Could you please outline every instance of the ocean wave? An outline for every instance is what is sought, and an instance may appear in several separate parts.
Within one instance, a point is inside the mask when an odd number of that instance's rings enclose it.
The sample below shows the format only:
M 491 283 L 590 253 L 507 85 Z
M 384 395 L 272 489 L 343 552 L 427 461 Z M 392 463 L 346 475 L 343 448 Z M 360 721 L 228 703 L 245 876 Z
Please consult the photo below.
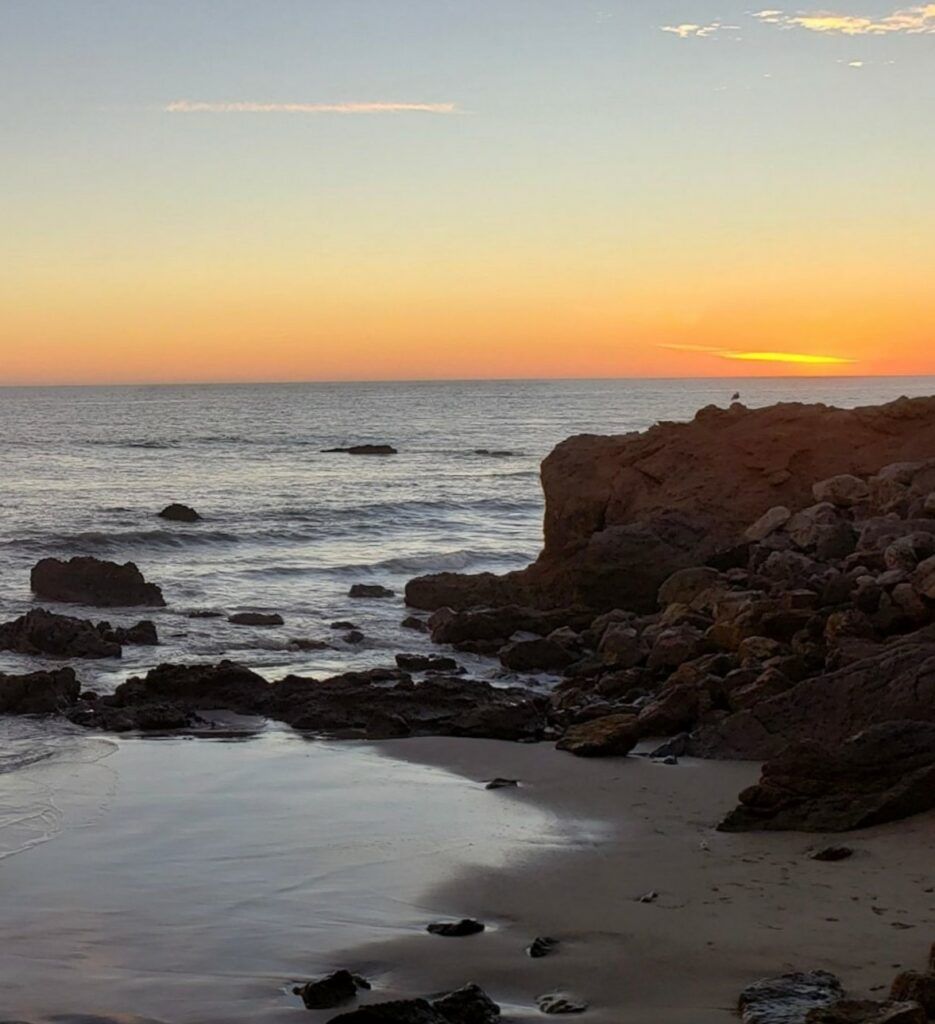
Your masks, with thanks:
M 132 549 L 178 549 L 194 546 L 218 546 L 238 543 L 240 539 L 237 535 L 221 531 L 186 530 L 178 531 L 156 529 L 152 530 L 115 532 L 91 531 L 41 535 L 4 541 L 0 546 L 10 549 L 37 552 L 62 551 L 92 554 Z

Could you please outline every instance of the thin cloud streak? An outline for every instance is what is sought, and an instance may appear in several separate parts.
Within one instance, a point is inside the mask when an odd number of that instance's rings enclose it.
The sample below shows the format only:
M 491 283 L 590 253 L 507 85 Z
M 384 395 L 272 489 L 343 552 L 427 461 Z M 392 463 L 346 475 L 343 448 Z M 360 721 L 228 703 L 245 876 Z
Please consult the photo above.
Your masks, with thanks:
M 735 361 L 768 362 L 808 365 L 844 365 L 856 362 L 853 358 L 818 354 L 772 351 L 738 351 L 700 345 L 673 343 L 659 346 L 664 349 L 681 352 L 695 352 L 709 354 L 717 358 Z
M 274 103 L 252 102 L 222 102 L 178 100 L 166 105 L 163 110 L 168 113 L 260 113 L 319 114 L 387 114 L 410 113 L 451 114 L 458 112 L 455 103 L 350 102 L 338 103 Z

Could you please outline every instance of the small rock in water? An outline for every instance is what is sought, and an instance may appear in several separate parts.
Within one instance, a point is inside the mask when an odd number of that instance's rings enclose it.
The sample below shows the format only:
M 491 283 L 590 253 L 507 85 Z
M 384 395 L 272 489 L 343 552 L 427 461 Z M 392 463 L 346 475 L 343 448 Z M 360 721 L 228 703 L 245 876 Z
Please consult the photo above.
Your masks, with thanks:
M 485 930 L 485 924 L 473 919 L 463 919 L 459 921 L 437 922 L 428 925 L 426 930 L 432 934 L 447 937 L 464 937 L 480 933 Z
M 358 628 L 356 624 L 350 621 L 340 620 L 331 623 L 329 628 L 336 630 L 354 630 Z
M 393 455 L 398 454 L 397 449 L 388 444 L 365 444 L 346 447 L 339 447 L 321 450 L 324 453 L 342 453 L 354 455 Z
M 211 619 L 222 618 L 225 616 L 225 612 L 207 609 L 197 609 L 187 613 L 187 618 L 192 619 Z
M 349 644 L 358 644 L 363 642 L 365 638 L 363 633 L 358 630 L 352 630 L 343 636 L 343 640 Z
M 306 1009 L 328 1009 L 336 1007 L 355 998 L 359 989 L 370 989 L 370 984 L 364 979 L 346 970 L 339 970 L 322 979 L 293 988 L 293 994 L 301 996 Z
M 747 987 L 741 994 L 739 1003 L 743 1024 L 797 1024 L 806 1020 L 810 1011 L 830 1006 L 843 998 L 844 992 L 840 981 L 833 975 L 824 971 L 790 973 L 779 977 L 759 981 Z
M 485 789 L 490 790 L 494 790 L 503 788 L 518 787 L 519 784 L 518 780 L 497 777 L 487 783 Z
M 555 947 L 559 944 L 559 940 L 549 937 L 537 937 L 527 949 L 526 951 L 529 957 L 536 959 L 545 957 L 554 951 Z
M 158 515 L 161 518 L 173 521 L 191 523 L 199 521 L 201 517 L 193 508 L 179 503 L 172 503 L 164 508 Z
M 395 596 L 393 591 L 381 585 L 369 584 L 354 584 L 350 589 L 348 597 L 359 599 L 366 599 L 389 598 Z
M 823 862 L 836 862 L 850 858 L 854 853 L 854 849 L 844 846 L 837 847 L 834 846 L 823 849 L 813 854 L 811 859 Z
M 637 902 L 645 904 L 655 903 L 659 897 L 659 893 L 655 891 L 651 891 L 638 898 Z
M 400 624 L 402 628 L 410 629 L 415 631 L 424 632 L 428 632 L 429 628 L 426 621 L 416 616 L 407 616 Z
M 459 667 L 456 661 L 450 657 L 401 654 L 396 654 L 395 660 L 398 667 L 406 671 L 457 671 Z
M 290 649 L 300 651 L 313 651 L 329 649 L 330 645 L 324 641 L 305 638 L 295 638 L 290 640 L 288 645 Z
M 537 1004 L 541 1012 L 554 1015 L 565 1014 L 577 1014 L 585 1012 L 589 1006 L 587 1002 L 567 993 L 557 992 L 542 995 L 537 998 Z
M 248 612 L 234 614 L 229 616 L 227 621 L 232 624 L 238 625 L 255 626 L 279 626 L 284 624 L 284 619 L 278 614 L 269 614 Z

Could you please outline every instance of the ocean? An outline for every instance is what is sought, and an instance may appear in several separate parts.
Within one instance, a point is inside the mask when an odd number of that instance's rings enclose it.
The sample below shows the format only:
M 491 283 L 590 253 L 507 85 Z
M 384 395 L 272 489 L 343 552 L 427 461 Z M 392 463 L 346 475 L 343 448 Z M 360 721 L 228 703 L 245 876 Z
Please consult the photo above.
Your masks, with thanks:
M 783 379 L 766 380 L 469 382 L 0 389 L 0 623 L 30 608 L 29 570 L 41 557 L 83 555 L 136 563 L 165 593 L 167 608 L 126 613 L 62 605 L 57 611 L 125 624 L 152 617 L 160 635 L 159 647 L 125 647 L 123 659 L 77 662 L 83 684 L 102 692 L 158 663 L 236 659 L 275 679 L 293 671 L 321 678 L 347 669 L 392 664 L 395 652 L 428 650 L 427 637 L 401 627 L 405 580 L 434 570 L 505 571 L 525 566 L 540 549 L 543 506 L 537 466 L 555 444 L 573 433 L 638 431 L 660 420 L 685 420 L 706 404 L 727 405 L 736 389 L 750 406 L 795 399 L 853 406 L 932 392 L 933 379 Z M 348 963 L 376 978 L 379 991 L 401 991 L 394 964 L 334 956 L 380 939 L 422 935 L 426 919 L 472 911 L 470 889 L 442 898 L 436 885 L 470 867 L 530 862 L 550 851 L 595 847 L 596 823 L 571 816 L 559 821 L 508 790 L 494 799 L 481 782 L 508 769 L 493 760 L 472 779 L 400 760 L 376 744 L 314 742 L 273 723 L 248 738 L 138 740 L 96 735 L 55 721 L 0 717 L 0 912 L 7 940 L 0 958 L 0 1005 L 9 1014 L 136 1013 L 184 1024 L 295 1020 L 293 982 Z M 191 611 L 277 611 L 286 625 L 274 628 L 233 626 L 224 617 L 191 619 Z M 204 519 L 193 525 L 165 522 L 156 513 L 173 500 L 193 505 Z M 516 683 L 494 660 L 458 655 L 473 676 Z M 321 449 L 364 443 L 392 443 L 396 456 L 357 457 Z M 0 651 L 0 672 L 25 672 L 56 663 Z M 353 583 L 379 583 L 396 591 L 393 599 L 360 601 L 347 596 Z M 327 639 L 330 649 L 305 653 L 289 649 L 293 638 Z M 331 623 L 353 621 L 365 638 L 353 645 Z

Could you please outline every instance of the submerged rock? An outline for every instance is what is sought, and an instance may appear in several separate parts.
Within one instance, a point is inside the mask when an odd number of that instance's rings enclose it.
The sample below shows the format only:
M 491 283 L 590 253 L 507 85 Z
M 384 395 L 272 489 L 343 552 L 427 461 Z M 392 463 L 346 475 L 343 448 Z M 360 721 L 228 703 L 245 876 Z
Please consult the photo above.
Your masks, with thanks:
M 804 1024 L 810 1011 L 829 1006 L 843 999 L 844 991 L 839 979 L 824 970 L 805 973 L 792 973 L 754 983 L 742 992 L 738 1002 L 743 1024 Z
M 395 596 L 394 591 L 381 585 L 355 584 L 350 589 L 348 596 L 357 599 L 390 598 Z
M 159 517 L 167 520 L 179 522 L 192 523 L 200 521 L 202 517 L 192 508 L 183 504 L 175 503 L 171 503 L 158 513 Z
M 394 447 L 388 444 L 365 444 L 346 447 L 339 447 L 321 450 L 325 453 L 344 453 L 354 455 L 377 455 L 377 456 L 398 454 L 398 450 Z
M 122 565 L 92 557 L 74 557 L 67 561 L 51 558 L 42 559 L 31 571 L 31 589 L 41 598 L 52 601 L 84 604 L 101 607 L 142 606 L 163 607 L 166 603 L 159 587 L 146 581 L 137 566 L 130 561 Z

